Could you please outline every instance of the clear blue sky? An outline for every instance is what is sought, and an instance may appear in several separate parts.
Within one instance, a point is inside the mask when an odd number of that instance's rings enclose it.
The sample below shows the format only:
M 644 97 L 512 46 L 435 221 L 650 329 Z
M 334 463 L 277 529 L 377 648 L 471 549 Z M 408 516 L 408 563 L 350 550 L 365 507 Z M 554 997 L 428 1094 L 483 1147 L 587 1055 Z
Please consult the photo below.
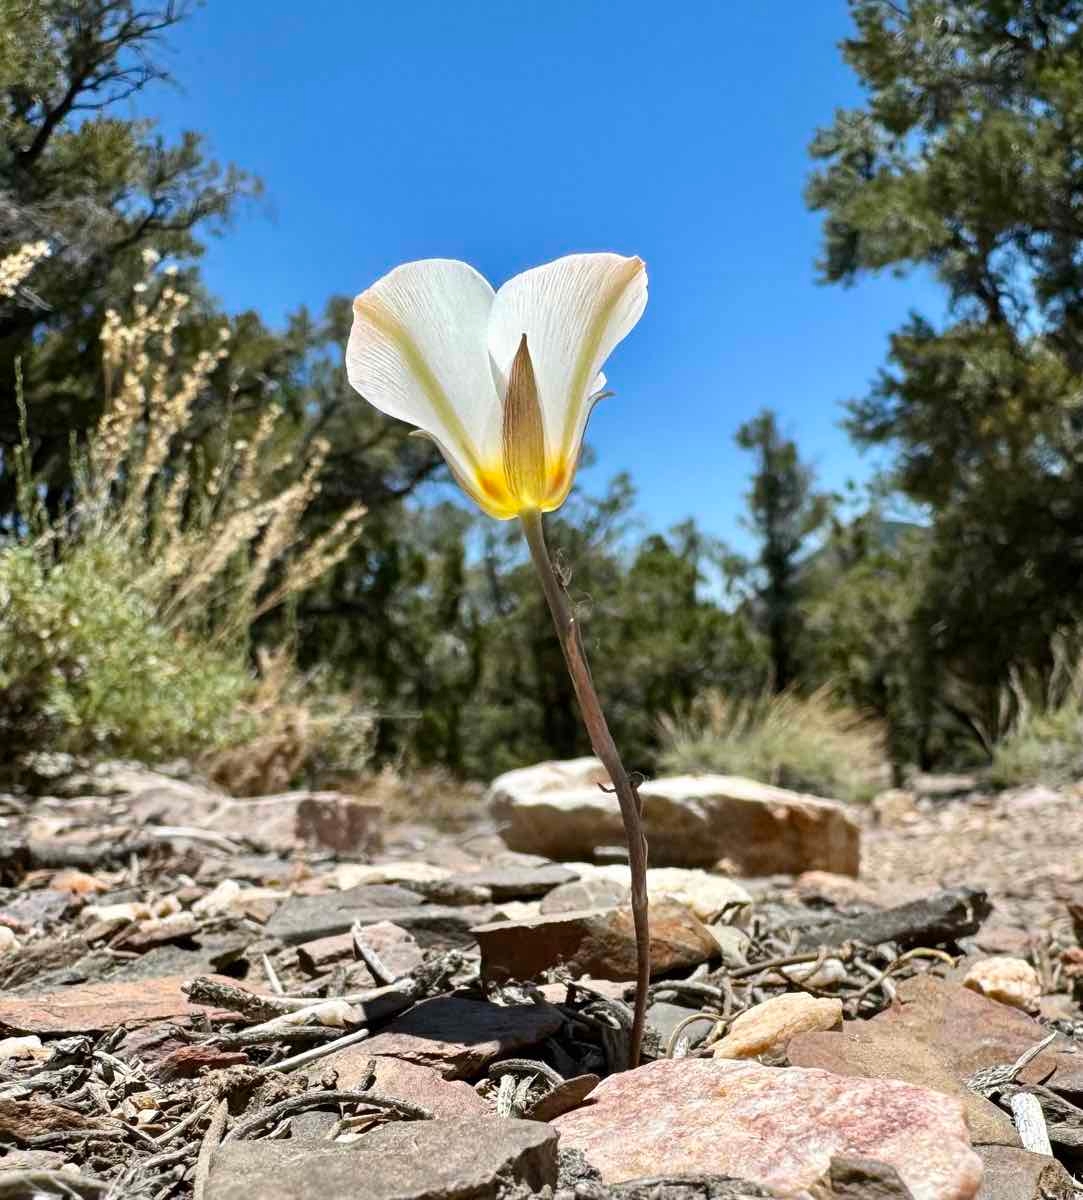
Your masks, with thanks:
M 355 294 L 400 261 L 432 256 L 465 258 L 498 284 L 519 270 L 571 251 L 611 249 L 646 259 L 652 293 L 646 316 L 606 367 L 615 395 L 596 410 L 589 437 L 598 457 L 590 486 L 623 468 L 633 473 L 646 523 L 659 529 L 692 514 L 712 533 L 743 543 L 736 526 L 750 460 L 732 444 L 737 424 L 768 405 L 831 487 L 869 470 L 838 427 L 841 401 L 863 392 L 885 355 L 887 335 L 911 307 L 940 308 L 930 285 L 887 278 L 846 290 L 815 283 L 819 228 L 801 200 L 812 133 L 860 94 L 836 47 L 849 28 L 844 0 L 651 2 L 644 0 L 213 0 L 171 37 L 168 58 L 181 90 L 156 89 L 143 101 L 169 134 L 187 127 L 207 132 L 214 156 L 246 167 L 265 179 L 268 203 L 246 213 L 228 238 L 211 246 L 204 268 L 210 287 L 230 310 L 255 307 L 273 324 L 302 302 L 318 310 L 332 292 Z

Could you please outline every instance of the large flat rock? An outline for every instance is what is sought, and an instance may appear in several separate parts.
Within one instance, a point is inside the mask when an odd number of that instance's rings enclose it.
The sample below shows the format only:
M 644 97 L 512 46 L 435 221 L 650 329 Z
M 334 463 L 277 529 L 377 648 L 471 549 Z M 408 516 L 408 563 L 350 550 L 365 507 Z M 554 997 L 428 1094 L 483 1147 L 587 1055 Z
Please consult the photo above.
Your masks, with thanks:
M 473 929 L 482 953 L 482 970 L 485 978 L 501 982 L 535 979 L 556 966 L 565 966 L 573 976 L 589 975 L 596 979 L 627 980 L 636 979 L 636 942 L 631 907 L 604 908 L 486 924 Z M 720 945 L 709 929 L 683 905 L 668 898 L 650 906 L 650 951 L 652 975 L 691 968 L 720 955 Z
M 542 1123 L 485 1116 L 397 1123 L 384 1126 L 347 1145 L 315 1139 L 293 1139 L 285 1141 L 226 1142 L 215 1152 L 205 1194 L 207 1200 L 254 1200 L 273 1197 L 277 1200 L 355 1200 L 495 1200 L 515 1184 L 534 1192 L 555 1185 L 557 1177 L 557 1136 L 551 1127 Z
M 769 1187 L 794 1200 L 808 1200 L 836 1157 L 864 1158 L 893 1166 L 916 1200 L 968 1200 L 976 1194 L 981 1180 L 981 1161 L 972 1150 L 960 1103 L 940 1093 L 898 1082 L 849 1078 L 823 1072 L 717 1060 L 661 1060 L 605 1079 L 584 1106 L 555 1120 L 563 1149 L 580 1150 L 608 1184 L 654 1175 L 731 1176 Z
M 855 877 L 859 866 L 859 828 L 856 820 L 843 804 L 735 777 L 706 775 L 661 778 L 642 784 L 639 789 L 652 863 L 658 866 L 710 867 L 723 860 L 745 875 L 796 874 L 817 869 Z M 597 786 L 605 775 L 596 759 L 548 764 L 507 773 L 492 782 L 487 801 L 510 848 L 562 860 L 590 859 L 598 848 L 624 844 L 624 832 L 616 797 Z
M 442 996 L 421 1003 L 398 1018 L 383 1032 L 363 1044 L 368 1056 L 386 1055 L 434 1068 L 446 1079 L 461 1079 L 480 1074 L 491 1061 L 524 1047 L 534 1045 L 559 1030 L 565 1019 L 559 1009 L 547 1003 L 506 1006 L 452 996 Z
M 423 948 L 471 945 L 470 927 L 488 918 L 490 910 L 473 907 L 456 908 L 424 903 L 421 896 L 407 889 L 388 884 L 361 885 L 345 891 L 306 896 L 292 896 L 281 905 L 266 924 L 266 933 L 290 945 L 297 945 L 349 932 L 356 921 L 366 925 L 389 922 L 412 933 Z
M 1000 1108 L 968 1089 L 965 1082 L 979 1070 L 1010 1064 L 1044 1038 L 1049 1030 L 1028 1015 L 951 982 L 924 975 L 900 983 L 895 1005 L 868 1021 L 846 1022 L 841 1033 L 805 1033 L 790 1041 L 787 1052 L 791 1064 L 870 1078 L 907 1080 L 957 1097 L 963 1104 L 972 1138 L 977 1143 L 1016 1146 L 1020 1143 L 1012 1121 Z M 1043 1083 L 1076 1099 L 1083 1091 L 1083 1055 L 1072 1053 L 1069 1040 L 1061 1036 L 1020 1073 L 1020 1083 Z

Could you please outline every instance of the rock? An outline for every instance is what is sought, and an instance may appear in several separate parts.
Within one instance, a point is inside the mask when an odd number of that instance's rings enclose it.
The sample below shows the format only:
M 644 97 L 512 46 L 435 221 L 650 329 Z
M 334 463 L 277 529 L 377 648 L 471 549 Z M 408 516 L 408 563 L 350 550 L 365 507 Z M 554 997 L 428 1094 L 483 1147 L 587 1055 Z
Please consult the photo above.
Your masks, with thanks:
M 963 980 L 963 985 L 989 998 L 1033 1014 L 1037 1013 L 1041 1006 L 1041 985 L 1036 969 L 1023 959 L 1006 956 L 1000 956 L 982 960 L 972 965 Z
M 57 1170 L 65 1165 L 66 1156 L 60 1152 L 45 1150 L 21 1150 L 7 1149 L 0 1161 L 0 1184 L 6 1184 L 5 1172 L 22 1171 L 36 1172 Z M 9 1200 L 19 1200 L 17 1192 Z M 0 1196 L 4 1195 L 3 1187 L 0 1186 Z M 31 1200 L 37 1200 L 36 1196 Z
M 91 1118 L 72 1108 L 31 1095 L 24 1100 L 0 1099 L 0 1141 L 26 1142 L 33 1138 L 47 1134 L 72 1131 L 112 1129 L 116 1124 L 108 1119 Z
M 973 937 L 973 943 L 981 953 L 992 955 L 1005 955 L 1018 958 L 1024 957 L 1032 950 L 1032 940 L 1028 931 L 1019 927 L 1001 924 L 987 924 Z
M 331 791 L 305 793 L 288 793 L 290 799 L 296 798 L 295 836 L 307 845 L 343 853 L 358 854 L 371 852 L 381 845 L 380 827 L 383 807 L 378 803 Z M 287 797 L 276 797 L 281 801 Z
M 972 774 L 924 773 L 917 772 L 913 774 L 909 780 L 910 789 L 919 797 L 934 799 L 947 799 L 975 792 L 981 787 L 978 777 Z
M 803 992 L 782 994 L 755 1005 L 739 1015 L 732 1023 L 726 1035 L 714 1046 L 714 1057 L 724 1059 L 741 1059 L 755 1057 L 762 1054 L 783 1052 L 791 1039 L 801 1033 L 828 1030 L 842 1026 L 842 1002 L 836 999 L 815 997 Z
M 489 868 L 456 877 L 455 882 L 488 888 L 495 902 L 519 899 L 530 899 L 544 896 L 555 888 L 572 882 L 579 877 L 576 871 L 560 864 L 548 863 L 540 866 L 519 866 L 515 865 Z
M 557 1138 L 552 1128 L 539 1122 L 482 1117 L 389 1123 L 346 1145 L 319 1140 L 226 1142 L 215 1152 L 205 1194 L 206 1200 L 238 1200 L 274 1196 L 276 1200 L 370 1200 L 496 1200 L 517 1185 L 528 1193 L 555 1186 L 557 1175 Z
M 134 824 L 157 823 L 169 826 L 192 826 L 243 839 L 272 850 L 289 852 L 299 844 L 345 853 L 371 853 L 380 847 L 381 804 L 332 791 L 297 791 L 248 799 L 234 798 L 208 788 L 169 778 L 131 766 L 112 771 L 99 785 L 128 797 L 127 807 Z
M 1022 1013 L 971 991 L 926 975 L 899 984 L 898 1004 L 868 1021 L 845 1022 L 842 1033 L 807 1033 L 792 1039 L 787 1050 L 789 1061 L 794 1065 L 880 1079 L 899 1079 L 953 1095 L 962 1102 L 974 1142 L 1018 1146 L 1018 1136 L 1009 1117 L 995 1105 L 966 1087 L 966 1081 L 979 1070 L 1009 1064 L 1044 1038 L 1048 1030 Z M 1021 1074 L 1020 1082 L 1033 1083 L 1048 1080 L 1051 1087 L 1075 1095 L 1083 1092 L 1082 1056 L 1055 1049 L 1056 1043 L 1038 1056 Z M 1068 1046 L 1067 1039 L 1059 1039 L 1061 1046 Z
M 635 940 L 631 909 L 626 907 L 538 917 L 532 920 L 493 923 L 473 929 L 482 953 L 483 976 L 491 980 L 534 979 L 550 968 L 562 964 L 573 974 L 613 980 L 635 979 L 636 973 Z M 667 899 L 651 906 L 650 917 L 652 975 L 692 967 L 719 955 L 718 945 L 710 931 L 682 905 Z
M 1070 1176 L 1055 1159 L 1008 1146 L 978 1146 L 977 1151 L 982 1160 L 984 1171 L 982 1185 L 978 1193 L 978 1200 L 1073 1200 L 1078 1194 Z
M 0 954 L 14 953 L 20 949 L 20 944 L 15 934 L 12 929 L 6 926 L 0 925 Z
M 665 898 L 674 899 L 688 907 L 698 918 L 706 923 L 715 922 L 724 916 L 731 921 L 738 913 L 752 906 L 752 898 L 746 889 L 732 879 L 702 870 L 676 867 L 652 867 L 647 869 L 647 886 L 649 899 L 652 904 Z M 602 866 L 575 863 L 570 865 L 585 879 L 601 879 L 620 884 L 630 891 L 630 868 L 625 864 L 614 864 Z
M 962 1105 L 972 1140 L 977 1143 L 1000 1143 L 1018 1146 L 1018 1136 L 1010 1117 L 989 1100 L 970 1090 L 938 1052 L 913 1035 L 898 1029 L 888 1029 L 874 1020 L 845 1022 L 840 1033 L 812 1032 L 798 1035 L 788 1043 L 787 1058 L 793 1066 L 826 1070 L 835 1074 L 897 1080 L 933 1089 L 956 1098 Z
M 348 890 L 361 885 L 374 884 L 403 884 L 433 882 L 448 878 L 452 874 L 450 870 L 423 862 L 403 860 L 375 864 L 343 863 L 338 865 L 332 874 L 335 885 L 341 890 Z
M 442 996 L 423 1002 L 396 1019 L 386 1031 L 365 1042 L 363 1048 L 368 1056 L 385 1055 L 433 1067 L 446 1079 L 462 1079 L 478 1074 L 494 1059 L 518 1049 L 536 1044 L 557 1031 L 564 1022 L 563 1013 L 548 1003 L 507 1006 L 449 996 Z
M 540 905 L 540 914 L 545 915 L 555 915 L 579 911 L 608 908 L 628 903 L 630 896 L 630 887 L 626 884 L 600 875 L 586 877 L 559 886 L 545 896 Z
M 912 1200 L 913 1195 L 904 1183 L 894 1167 L 874 1160 L 851 1156 L 833 1156 L 826 1180 L 828 1195 L 834 1200 Z
M 492 920 L 500 922 L 521 922 L 535 920 L 541 916 L 541 901 L 506 901 L 495 908 L 492 913 Z
M 810 1190 L 829 1170 L 836 1155 L 873 1159 L 894 1168 L 917 1200 L 968 1200 L 978 1191 L 982 1165 L 971 1149 L 960 1104 L 942 1094 L 902 1083 L 848 1078 L 819 1071 L 766 1067 L 752 1063 L 715 1060 L 663 1060 L 606 1078 L 592 1094 L 591 1103 L 555 1120 L 563 1148 L 580 1150 L 608 1184 L 657 1174 L 661 1163 L 667 1175 L 719 1175 L 742 1178 L 806 1200 Z
M 490 904 L 494 898 L 490 889 L 484 886 L 470 883 L 469 876 L 458 876 L 445 879 L 420 882 L 409 882 L 404 885 L 426 899 L 435 903 L 454 906 Z
M 51 926 L 65 917 L 73 906 L 71 893 L 50 888 L 23 892 L 15 895 L 11 901 L 0 910 L 0 928 L 6 927 L 13 931 L 28 932 L 34 929 Z
M 491 806 L 520 795 L 532 795 L 611 786 L 611 781 L 604 767 L 596 757 L 587 756 L 569 760 L 548 761 L 504 773 L 493 781 L 485 797 L 485 803 Z
M 376 1075 L 371 1090 L 420 1105 L 440 1117 L 457 1117 L 488 1114 L 490 1109 L 483 1099 L 465 1082 L 446 1079 L 433 1068 L 398 1058 L 371 1055 L 370 1043 L 366 1042 L 340 1051 L 322 1061 L 321 1066 L 338 1071 L 338 1088 L 350 1090 L 363 1086 L 371 1066 Z
M 889 789 L 876 795 L 872 801 L 870 807 L 876 821 L 880 826 L 896 826 L 914 822 L 919 816 L 915 796 L 912 792 L 902 789 Z
M 423 953 L 412 934 L 391 922 L 383 921 L 361 927 L 358 932 L 360 939 L 377 957 L 394 979 L 409 973 L 423 961 Z M 356 957 L 353 933 L 347 933 L 319 939 L 299 945 L 297 949 L 298 962 L 302 969 L 311 974 L 317 974 L 341 962 L 354 962 Z
M 11 1059 L 30 1059 L 43 1056 L 44 1052 L 40 1038 L 34 1035 L 23 1037 L 11 1037 L 0 1040 L 0 1062 Z
M 109 885 L 94 876 L 75 869 L 68 869 L 57 872 L 52 878 L 49 885 L 51 890 L 69 893 L 73 895 L 91 895 L 109 890 Z
M 191 1004 L 181 988 L 185 976 L 169 976 L 128 982 L 89 983 L 70 987 L 55 993 L 25 997 L 0 997 L 0 1035 L 98 1033 L 120 1027 L 132 1028 L 164 1020 L 189 1020 L 197 1014 L 220 1020 L 226 1017 L 235 1020 L 235 1014 Z M 235 987 L 244 985 L 230 979 L 219 980 Z
M 822 962 L 798 964 L 780 969 L 782 975 L 795 982 L 821 989 L 827 989 L 838 985 L 849 976 L 846 967 L 841 959 L 834 957 L 827 957 Z
M 856 876 L 859 863 L 859 829 L 856 819 L 840 804 L 735 777 L 706 775 L 664 778 L 645 783 L 638 789 L 644 808 L 643 819 L 653 861 L 663 866 L 710 867 L 724 859 L 745 875 L 795 874 L 815 868 Z M 598 848 L 623 844 L 623 827 L 616 798 L 595 785 L 602 770 L 596 760 L 577 760 L 571 764 L 546 764 L 501 776 L 491 786 L 487 799 L 507 844 L 513 849 L 543 854 L 553 859 L 578 860 L 592 857 Z M 574 781 L 589 778 L 587 785 Z
M 821 946 L 840 946 L 849 940 L 872 945 L 895 941 L 904 947 L 918 945 L 939 945 L 976 932 L 992 909 L 985 890 L 965 886 L 941 891 L 927 897 L 889 908 L 810 927 L 801 934 L 800 945 L 806 948 Z
M 154 1069 L 154 1076 L 159 1082 L 166 1083 L 179 1079 L 195 1079 L 207 1071 L 246 1065 L 249 1059 L 243 1052 L 230 1050 L 207 1043 L 197 1043 L 178 1046 L 158 1059 Z
M 243 886 L 234 879 L 226 879 L 192 905 L 193 912 L 206 916 L 226 916 L 246 917 L 265 923 L 287 896 L 284 892 L 272 888 Z
M 744 931 L 732 925 L 715 924 L 708 927 L 718 946 L 723 964 L 732 969 L 748 966 L 747 955 L 750 944 L 750 938 Z M 824 966 L 828 962 L 833 960 L 826 960 Z
M 1009 1064 L 1048 1035 L 1048 1030 L 1023 1012 L 988 999 L 972 991 L 922 974 L 898 984 L 898 1005 L 873 1019 L 905 1029 L 943 1053 L 960 1079 L 966 1079 L 983 1068 Z M 1068 1039 L 1061 1036 L 1033 1060 L 1018 1076 L 1017 1083 L 1043 1083 L 1054 1090 L 1074 1096 L 1083 1094 L 1083 1058 Z
M 694 1049 L 706 1039 L 716 1024 L 716 1019 L 697 1010 L 666 1002 L 656 1001 L 648 1007 L 646 1019 L 648 1029 L 654 1032 L 659 1040 L 661 1048 L 665 1050 L 683 1022 L 689 1021 L 677 1036 L 687 1044 L 688 1049 Z M 696 1017 L 696 1021 L 690 1021 L 691 1017 Z
M 795 888 L 802 901 L 806 903 L 819 903 L 841 908 L 856 906 L 881 907 L 877 890 L 851 877 L 820 870 L 802 872 L 796 881 Z
M 199 923 L 194 914 L 181 912 L 162 918 L 152 918 L 142 921 L 123 932 L 110 942 L 110 949 L 122 949 L 142 953 L 154 947 L 178 941 L 188 941 L 198 931 Z
M 548 1122 L 580 1106 L 599 1083 L 599 1077 L 591 1073 L 564 1080 L 534 1104 L 528 1114 L 530 1120 Z
M 293 945 L 348 932 L 356 920 L 367 926 L 384 920 L 410 930 L 422 946 L 468 946 L 471 942 L 470 927 L 489 916 L 474 909 L 459 909 L 427 904 L 414 892 L 392 885 L 367 885 L 343 892 L 304 896 L 293 896 L 280 906 L 266 926 L 267 934 Z

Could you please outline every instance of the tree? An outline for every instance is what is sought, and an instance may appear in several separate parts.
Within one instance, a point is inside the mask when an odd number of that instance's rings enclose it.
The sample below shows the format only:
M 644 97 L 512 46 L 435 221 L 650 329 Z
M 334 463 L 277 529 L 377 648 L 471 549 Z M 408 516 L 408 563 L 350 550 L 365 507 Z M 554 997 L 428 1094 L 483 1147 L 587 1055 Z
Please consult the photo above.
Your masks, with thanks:
M 747 523 L 762 543 L 757 564 L 756 607 L 769 646 L 772 686 L 777 692 L 786 689 L 797 679 L 800 630 L 799 605 L 802 593 L 800 562 L 812 536 L 824 525 L 830 510 L 829 497 L 814 490 L 814 472 L 800 460 L 795 443 L 781 435 L 773 413 L 766 411 L 740 427 L 736 435 L 737 445 L 755 454 L 756 464 L 751 488 L 746 497 L 748 508 Z
M 239 199 L 259 191 L 256 182 L 234 167 L 222 168 L 206 158 L 201 136 L 188 131 L 172 146 L 155 134 L 152 122 L 119 117 L 117 109 L 152 83 L 168 79 L 156 56 L 159 40 L 191 10 L 185 0 L 0 0 L 0 260 L 23 244 L 46 241 L 52 253 L 14 297 L 0 304 L 0 448 L 9 452 L 15 441 L 14 360 L 22 357 L 35 449 L 35 468 L 63 486 L 70 435 L 86 429 L 102 407 L 97 339 L 106 308 L 119 308 L 145 269 L 144 251 L 186 263 L 200 256 L 202 235 L 225 225 Z
M 867 101 L 818 133 L 811 150 L 819 165 L 808 186 L 809 204 L 824 214 L 824 250 L 819 269 L 825 282 L 848 284 L 870 271 L 924 269 L 941 283 L 949 306 L 945 320 L 914 314 L 891 340 L 889 362 L 867 395 L 850 405 L 849 428 L 859 443 L 896 449 L 896 483 L 932 520 L 932 547 L 920 610 L 945 687 L 940 700 L 976 729 L 992 730 L 1006 684 L 1014 672 L 1048 663 L 1055 633 L 1083 616 L 1083 291 L 1083 5 L 1077 0 L 850 0 L 856 33 L 843 43 L 843 54 L 866 88 Z

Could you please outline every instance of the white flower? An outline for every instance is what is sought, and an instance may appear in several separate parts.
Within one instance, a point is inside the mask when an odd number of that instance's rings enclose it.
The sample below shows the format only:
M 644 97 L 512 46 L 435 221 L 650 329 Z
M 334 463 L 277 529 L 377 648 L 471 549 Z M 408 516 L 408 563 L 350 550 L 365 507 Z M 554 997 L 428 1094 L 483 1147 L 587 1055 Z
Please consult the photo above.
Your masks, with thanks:
M 516 276 L 496 291 L 474 268 L 454 260 L 427 260 L 401 265 L 356 298 L 346 361 L 349 383 L 377 409 L 411 423 L 436 443 L 458 482 L 485 512 L 499 519 L 559 508 L 570 491 L 591 409 L 606 385 L 601 369 L 609 354 L 637 323 L 647 303 L 647 272 L 640 258 L 602 253 L 571 255 Z

